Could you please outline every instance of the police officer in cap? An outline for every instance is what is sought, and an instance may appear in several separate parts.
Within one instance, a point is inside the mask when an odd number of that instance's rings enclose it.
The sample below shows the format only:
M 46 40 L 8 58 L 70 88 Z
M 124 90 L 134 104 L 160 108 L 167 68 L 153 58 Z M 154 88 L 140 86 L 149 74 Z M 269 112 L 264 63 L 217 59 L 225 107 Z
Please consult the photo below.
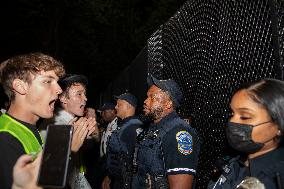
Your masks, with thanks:
M 109 174 L 108 174 L 111 181 L 111 188 L 120 189 L 124 189 L 131 188 L 133 170 L 132 165 L 134 149 L 137 135 L 141 132 L 141 125 L 143 124 L 135 115 L 135 111 L 137 104 L 137 100 L 135 96 L 130 93 L 125 93 L 118 96 L 116 96 L 117 102 L 116 106 L 117 116 L 120 120 L 117 129 L 112 134 L 109 140 L 107 156 L 107 166 Z
M 179 87 L 175 81 L 171 79 L 167 80 L 158 80 L 149 74 L 147 81 L 150 88 L 147 93 L 147 98 L 144 102 L 144 113 L 147 117 L 151 118 L 152 122 L 137 138 L 137 143 L 135 150 L 133 163 L 136 173 L 133 179 L 133 188 L 151 188 L 155 189 L 168 188 L 172 188 L 185 189 L 192 188 L 194 176 L 196 174 L 196 170 L 200 145 L 196 131 L 187 123 L 178 116 L 175 110 L 179 106 L 182 99 L 182 93 Z

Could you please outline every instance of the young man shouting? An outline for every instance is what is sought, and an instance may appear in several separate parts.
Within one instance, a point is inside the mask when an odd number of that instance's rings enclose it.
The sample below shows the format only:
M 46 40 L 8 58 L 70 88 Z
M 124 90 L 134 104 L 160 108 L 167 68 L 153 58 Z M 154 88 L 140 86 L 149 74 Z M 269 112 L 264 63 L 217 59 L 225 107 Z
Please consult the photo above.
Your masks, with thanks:
M 12 184 L 12 170 L 18 158 L 23 154 L 38 153 L 42 148 L 42 139 L 35 125 L 39 118 L 51 118 L 53 115 L 55 102 L 62 91 L 57 82 L 59 78 L 64 75 L 64 69 L 62 64 L 50 56 L 40 53 L 32 53 L 13 57 L 2 63 L 2 66 L 0 79 L 4 89 L 11 103 L 7 113 L 2 115 L 0 118 L 0 172 L 0 189 L 10 189 Z

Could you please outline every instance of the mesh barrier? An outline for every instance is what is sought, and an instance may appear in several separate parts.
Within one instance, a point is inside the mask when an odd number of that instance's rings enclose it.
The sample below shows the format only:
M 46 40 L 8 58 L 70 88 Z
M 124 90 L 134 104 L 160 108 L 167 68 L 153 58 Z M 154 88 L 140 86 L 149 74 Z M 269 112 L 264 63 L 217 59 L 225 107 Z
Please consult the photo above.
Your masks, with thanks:
M 191 118 L 193 127 L 197 129 L 203 140 L 202 149 L 200 154 L 196 187 L 205 189 L 212 174 L 214 162 L 218 159 L 229 153 L 224 131 L 229 114 L 229 102 L 234 90 L 242 83 L 249 81 L 254 81 L 265 77 L 282 79 L 284 40 L 284 14 L 283 3 L 279 1 L 256 0 L 252 1 L 242 0 L 188 0 L 179 11 L 148 38 L 148 71 L 160 79 L 174 78 L 182 88 L 185 98 L 182 106 L 178 112 L 185 118 Z

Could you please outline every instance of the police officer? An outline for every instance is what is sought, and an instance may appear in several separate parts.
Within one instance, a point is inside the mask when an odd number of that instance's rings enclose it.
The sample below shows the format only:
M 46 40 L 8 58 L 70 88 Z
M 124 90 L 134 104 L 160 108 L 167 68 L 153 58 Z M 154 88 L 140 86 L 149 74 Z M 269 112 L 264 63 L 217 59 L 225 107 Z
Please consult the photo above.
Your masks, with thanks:
M 283 137 L 284 125 L 284 82 L 282 81 L 271 79 L 264 79 L 254 83 L 244 84 L 234 95 L 231 101 L 232 116 L 226 128 L 226 133 L 229 144 L 238 151 L 243 153 L 244 155 L 231 159 L 227 165 L 223 166 L 223 172 L 217 182 L 210 182 L 208 186 L 209 189 L 222 189 L 241 188 L 242 182 L 243 184 L 248 177 L 254 177 L 264 184 L 266 189 L 280 189 L 284 187 L 284 150 L 280 143 Z
M 110 103 L 106 103 L 97 111 L 101 113 L 102 121 L 104 122 L 101 124 L 108 124 L 104 127 L 106 127 L 105 131 L 103 133 L 101 138 L 100 151 L 100 157 L 103 159 L 105 159 L 107 147 L 109 139 L 112 134 L 113 131 L 117 129 L 117 121 L 118 119 L 116 115 L 115 104 L 108 102 Z
M 117 128 L 117 121 L 118 119 L 116 115 L 115 104 L 114 104 L 110 102 L 106 103 L 97 111 L 101 113 L 101 119 L 103 127 L 106 127 L 102 134 L 100 145 L 100 171 L 99 179 L 98 179 L 101 184 L 102 189 L 110 188 L 109 187 L 110 181 L 107 176 L 106 160 L 106 156 L 108 145 L 109 139 L 112 134 Z
M 107 165 L 111 182 L 111 188 L 122 189 L 131 188 L 132 176 L 132 165 L 134 149 L 137 135 L 141 132 L 141 125 L 143 124 L 135 115 L 135 111 L 137 104 L 137 100 L 135 96 L 130 93 L 126 93 L 116 96 L 117 100 L 116 109 L 117 113 L 117 117 L 121 119 L 116 130 L 112 134 L 110 138 L 108 146 L 107 161 Z
M 137 143 L 135 150 L 133 163 L 136 173 L 133 179 L 133 188 L 151 188 L 155 189 L 168 188 L 177 188 L 181 189 L 186 188 L 192 188 L 194 176 L 196 173 L 197 160 L 200 146 L 196 131 L 188 124 L 178 116 L 175 110 L 180 104 L 182 97 L 182 93 L 176 82 L 172 79 L 166 80 L 158 80 L 152 76 L 150 74 L 147 79 L 148 84 L 150 87 L 147 93 L 147 98 L 144 102 L 144 114 L 152 120 L 149 127 L 145 128 L 141 134 L 137 138 Z

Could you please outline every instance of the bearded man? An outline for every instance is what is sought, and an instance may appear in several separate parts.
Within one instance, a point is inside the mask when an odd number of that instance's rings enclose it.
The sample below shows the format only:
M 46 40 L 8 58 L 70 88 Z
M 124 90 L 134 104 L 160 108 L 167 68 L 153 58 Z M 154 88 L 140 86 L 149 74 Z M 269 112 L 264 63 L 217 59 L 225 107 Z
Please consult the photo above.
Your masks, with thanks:
M 193 188 L 197 164 L 200 145 L 196 131 L 185 121 L 180 118 L 175 111 L 180 105 L 182 98 L 182 93 L 177 83 L 173 79 L 165 80 L 159 80 L 150 75 L 149 74 L 147 81 L 150 88 L 147 93 L 147 98 L 144 102 L 144 114 L 153 121 L 151 122 L 137 138 L 137 143 L 135 149 L 133 163 L 134 168 L 136 168 L 132 184 L 133 188 L 149 188 L 154 189 L 158 188 L 185 189 Z

